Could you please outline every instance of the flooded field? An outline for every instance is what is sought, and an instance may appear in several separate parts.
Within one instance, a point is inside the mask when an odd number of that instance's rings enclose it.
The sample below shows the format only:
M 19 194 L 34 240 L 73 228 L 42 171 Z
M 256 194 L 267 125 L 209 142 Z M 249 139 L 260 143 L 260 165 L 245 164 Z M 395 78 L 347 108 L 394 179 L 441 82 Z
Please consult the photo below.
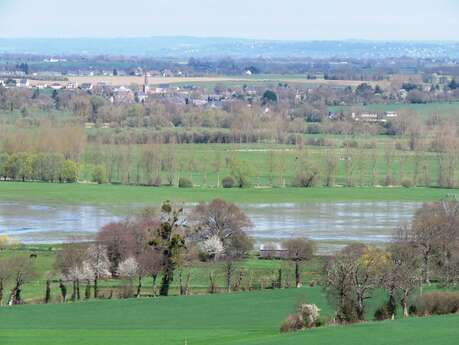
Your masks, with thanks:
M 330 203 L 285 204 L 265 204 L 243 205 L 243 209 L 254 223 L 254 228 L 249 232 L 259 244 L 271 241 L 281 241 L 288 238 L 300 236 L 308 237 L 321 242 L 321 247 L 336 247 L 350 241 L 362 241 L 368 243 L 380 243 L 388 241 L 395 227 L 410 221 L 415 211 L 422 204 L 410 202 L 334 202 Z M 0 233 L 9 235 L 25 243 L 52 243 L 61 242 L 72 238 L 87 239 L 92 238 L 97 230 L 105 224 L 121 219 L 123 214 L 127 214 L 142 207 L 141 205 L 133 206 L 129 209 L 118 207 L 109 207 L 86 205 L 41 205 L 22 203 L 0 203 Z

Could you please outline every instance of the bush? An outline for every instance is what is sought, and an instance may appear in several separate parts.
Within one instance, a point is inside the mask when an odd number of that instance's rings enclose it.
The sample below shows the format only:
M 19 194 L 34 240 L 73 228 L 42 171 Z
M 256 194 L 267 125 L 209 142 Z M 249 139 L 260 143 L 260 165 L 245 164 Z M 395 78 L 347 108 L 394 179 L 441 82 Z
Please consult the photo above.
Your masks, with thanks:
M 410 307 L 410 311 L 416 315 L 420 316 L 437 315 L 441 315 L 457 313 L 459 312 L 459 293 L 455 292 L 435 292 L 416 297 L 414 304 Z
M 390 187 L 388 186 L 393 186 L 395 183 L 395 181 L 393 177 L 391 176 L 385 176 L 382 182 L 383 186 Z
M 349 139 L 351 140 L 344 140 L 342 143 L 342 147 L 345 148 L 357 148 L 359 147 L 359 143 L 355 140 L 353 139 Z
M 281 324 L 280 331 L 281 333 L 292 332 L 298 331 L 303 329 L 304 327 L 304 321 L 299 314 L 293 314 L 288 316 L 286 320 Z
M 312 304 L 300 304 L 297 309 L 297 312 L 288 316 L 286 320 L 282 323 L 279 331 L 283 333 L 288 332 L 293 332 L 309 328 L 317 327 L 324 324 L 324 320 L 320 320 L 320 309 L 316 305 Z
M 77 182 L 78 178 L 79 170 L 78 165 L 74 162 L 70 160 L 66 160 L 63 164 L 62 169 L 62 180 L 63 180 L 68 183 L 73 183 Z
M 410 188 L 413 187 L 413 183 L 410 179 L 406 178 L 402 180 L 401 185 L 406 188 Z
M 314 187 L 318 185 L 320 181 L 320 177 L 319 170 L 314 168 L 313 168 L 308 171 L 299 173 L 298 173 L 295 178 L 292 184 L 295 187 L 309 188 Z
M 369 141 L 371 142 L 367 142 L 363 144 L 363 148 L 366 149 L 375 149 L 377 146 L 375 141 Z
M 99 184 L 103 184 L 107 182 L 106 169 L 104 165 L 96 165 L 93 170 L 92 174 L 93 182 L 95 182 Z
M 403 151 L 404 149 L 403 143 L 399 141 L 398 140 L 395 144 L 395 149 L 399 151 Z
M 374 318 L 377 321 L 382 321 L 390 319 L 392 316 L 389 310 L 387 303 L 384 303 L 375 311 Z
M 227 176 L 222 179 L 222 184 L 223 188 L 233 188 L 235 183 L 234 178 L 230 176 Z
M 193 186 L 193 184 L 191 180 L 185 177 L 181 177 L 179 180 L 179 185 L 178 183 L 179 188 L 192 188 Z

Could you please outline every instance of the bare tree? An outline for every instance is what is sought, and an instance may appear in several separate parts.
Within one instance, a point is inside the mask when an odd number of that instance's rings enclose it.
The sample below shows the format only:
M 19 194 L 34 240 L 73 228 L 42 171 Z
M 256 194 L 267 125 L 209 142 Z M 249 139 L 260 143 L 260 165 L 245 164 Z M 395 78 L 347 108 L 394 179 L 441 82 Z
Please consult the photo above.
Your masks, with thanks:
M 14 286 L 10 294 L 8 305 L 13 306 L 11 305 L 23 304 L 22 295 L 22 288 L 24 284 L 32 279 L 36 276 L 36 270 L 34 261 L 30 258 L 22 257 L 16 257 L 11 268 L 12 276 L 14 280 Z
M 295 280 L 297 288 L 301 287 L 301 283 L 300 264 L 306 261 L 311 260 L 314 254 L 315 249 L 315 245 L 313 241 L 303 238 L 297 238 L 288 240 L 283 243 L 283 247 L 287 252 L 287 258 L 295 263 Z
M 337 319 L 343 322 L 363 321 L 365 314 L 366 300 L 370 298 L 372 290 L 378 285 L 379 279 L 381 272 L 384 268 L 384 263 L 387 262 L 387 254 L 381 250 L 376 248 L 369 248 L 362 244 L 354 244 L 346 247 L 331 260 L 327 265 L 327 279 L 326 283 L 328 295 L 337 305 Z
M 55 267 L 61 274 L 64 279 L 72 282 L 73 289 L 71 299 L 75 301 L 80 299 L 80 282 L 86 278 L 83 271 L 83 263 L 85 256 L 85 246 L 80 244 L 72 243 L 67 243 L 69 244 L 64 244 L 63 248 L 57 253 L 56 258 L 54 265 Z
M 157 278 L 159 274 L 162 270 L 162 266 L 161 253 L 157 250 L 151 247 L 147 247 L 137 258 L 139 265 L 141 276 L 148 276 L 152 277 L 152 294 L 156 296 L 156 284 Z
M 328 187 L 334 187 L 336 183 L 336 172 L 338 165 L 338 160 L 335 151 L 332 149 L 326 149 L 325 160 L 325 186 Z
M 252 226 L 250 219 L 235 205 L 220 199 L 216 199 L 208 203 L 201 203 L 192 210 L 191 214 L 191 218 L 199 235 L 203 239 L 207 239 L 216 236 L 220 239 L 225 249 L 226 248 L 231 239 L 237 235 L 245 235 L 245 231 Z
M 388 283 L 389 286 L 401 290 L 401 305 L 403 309 L 403 313 L 405 317 L 408 317 L 408 301 L 410 294 L 416 287 L 420 286 L 422 279 L 422 274 L 420 258 L 417 254 L 418 251 L 414 243 L 407 243 L 399 242 L 391 245 L 388 250 L 390 255 L 390 269 Z
M 3 258 L 1 259 L 0 260 L 0 307 L 3 306 L 3 295 L 5 286 L 7 282 L 12 276 L 13 272 L 12 271 L 13 264 L 15 259 L 13 258 Z

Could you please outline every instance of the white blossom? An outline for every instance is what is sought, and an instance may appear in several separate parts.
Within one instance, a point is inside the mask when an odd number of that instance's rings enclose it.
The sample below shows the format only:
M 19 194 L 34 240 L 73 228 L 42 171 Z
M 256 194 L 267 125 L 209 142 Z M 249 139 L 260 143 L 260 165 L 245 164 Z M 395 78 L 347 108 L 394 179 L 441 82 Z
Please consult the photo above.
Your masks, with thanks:
M 201 250 L 208 255 L 216 258 L 220 256 L 224 251 L 224 247 L 222 242 L 218 236 L 214 235 L 201 243 Z
M 101 245 L 92 245 L 87 249 L 86 256 L 87 258 L 82 265 L 87 267 L 88 271 L 92 272 L 93 276 L 98 279 L 110 277 L 111 276 L 110 267 L 110 263 L 108 259 L 106 247 Z
M 136 276 L 139 270 L 139 266 L 135 258 L 133 257 L 129 257 L 129 258 L 122 262 L 120 264 L 118 268 L 117 273 L 122 277 L 126 277 L 130 279 L 134 278 L 135 274 Z

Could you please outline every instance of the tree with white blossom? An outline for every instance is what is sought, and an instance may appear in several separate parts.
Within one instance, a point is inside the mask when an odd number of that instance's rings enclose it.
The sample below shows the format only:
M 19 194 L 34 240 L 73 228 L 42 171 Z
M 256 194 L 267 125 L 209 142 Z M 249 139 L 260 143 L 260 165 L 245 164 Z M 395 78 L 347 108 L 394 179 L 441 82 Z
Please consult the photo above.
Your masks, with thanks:
M 213 259 L 215 260 L 219 258 L 224 252 L 223 242 L 220 239 L 217 235 L 215 235 L 203 241 L 200 246 L 203 253 L 205 253 L 208 257 Z
M 89 247 L 86 252 L 86 259 L 83 264 L 86 265 L 93 275 L 94 285 L 94 298 L 98 298 L 98 280 L 101 279 L 106 278 L 111 276 L 110 269 L 110 264 L 107 253 L 107 250 L 105 246 L 97 244 L 94 244 Z

